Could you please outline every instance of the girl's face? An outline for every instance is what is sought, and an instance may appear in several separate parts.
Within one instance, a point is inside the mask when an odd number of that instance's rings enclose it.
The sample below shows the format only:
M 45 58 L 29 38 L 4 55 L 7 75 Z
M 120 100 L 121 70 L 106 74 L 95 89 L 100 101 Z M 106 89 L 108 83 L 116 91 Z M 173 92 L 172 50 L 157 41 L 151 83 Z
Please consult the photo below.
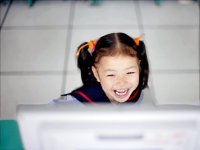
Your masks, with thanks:
M 137 58 L 135 57 L 120 55 L 116 55 L 118 56 L 105 56 L 100 59 L 99 63 L 97 63 L 94 68 L 94 65 L 92 68 L 93 73 L 97 80 L 101 84 L 102 88 L 107 96 L 110 100 L 112 102 L 126 102 L 132 93 L 137 87 L 139 83 L 139 62 Z

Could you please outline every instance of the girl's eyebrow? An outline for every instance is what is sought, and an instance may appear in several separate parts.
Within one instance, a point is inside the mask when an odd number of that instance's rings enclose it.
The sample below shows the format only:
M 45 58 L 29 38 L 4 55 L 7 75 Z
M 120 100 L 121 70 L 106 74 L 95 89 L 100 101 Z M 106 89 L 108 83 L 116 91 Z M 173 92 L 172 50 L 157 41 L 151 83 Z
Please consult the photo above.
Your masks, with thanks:
M 113 69 L 106 69 L 103 71 L 107 72 L 112 71 L 117 71 Z
M 132 68 L 137 68 L 137 66 L 129 66 L 131 67 L 128 67 L 124 70 L 134 69 Z
M 124 69 L 125 70 L 134 69 L 138 67 L 136 66 L 131 66 Z M 112 69 L 106 69 L 103 71 L 107 72 L 112 71 L 113 72 L 117 70 Z

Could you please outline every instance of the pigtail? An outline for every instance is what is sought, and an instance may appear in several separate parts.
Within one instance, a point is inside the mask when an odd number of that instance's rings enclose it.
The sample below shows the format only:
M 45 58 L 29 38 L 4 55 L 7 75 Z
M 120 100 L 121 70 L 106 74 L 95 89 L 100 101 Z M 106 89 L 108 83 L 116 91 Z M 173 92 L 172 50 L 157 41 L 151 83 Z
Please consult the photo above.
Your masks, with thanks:
M 88 43 L 84 42 L 86 43 L 81 44 L 78 49 L 77 51 L 84 45 L 86 45 L 86 46 L 83 47 L 77 57 L 77 65 L 81 72 L 81 76 L 82 82 L 84 85 L 88 83 L 96 81 L 96 80 L 92 72 L 92 67 L 94 63 L 94 62 L 93 58 L 91 54 L 88 50 L 89 46 L 87 46 L 86 44 Z
M 146 50 L 145 45 L 143 41 L 139 41 L 139 44 L 137 49 L 138 57 L 140 61 L 141 72 L 140 73 L 140 84 L 142 88 L 143 89 L 147 87 L 148 87 L 149 70 L 149 66 Z

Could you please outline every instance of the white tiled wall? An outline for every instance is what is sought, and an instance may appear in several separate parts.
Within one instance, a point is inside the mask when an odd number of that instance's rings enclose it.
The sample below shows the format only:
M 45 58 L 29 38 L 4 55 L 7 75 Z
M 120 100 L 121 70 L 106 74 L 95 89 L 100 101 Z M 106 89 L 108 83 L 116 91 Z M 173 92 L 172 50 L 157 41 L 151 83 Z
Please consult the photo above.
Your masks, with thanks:
M 175 0 L 161 0 L 162 2 L 160 7 L 159 7 L 150 1 L 146 0 L 148 1 L 140 1 L 140 7 L 141 15 L 144 26 L 149 25 L 155 26 L 162 25 L 167 26 L 171 25 L 175 25 L 180 27 L 186 25 L 199 25 L 199 20 L 198 18 L 199 10 L 197 2 L 196 3 L 192 3 L 192 2 L 187 5 L 184 5 Z M 187 0 L 190 1 L 192 0 Z
M 106 27 L 107 26 L 109 26 L 114 25 L 112 26 L 119 25 L 138 25 L 137 16 L 135 6 L 137 4 L 132 1 L 125 1 L 127 2 L 121 1 L 116 2 L 110 1 L 105 1 L 107 2 L 103 2 L 97 7 L 91 7 L 88 3 L 82 2 L 77 3 L 75 7 L 74 24 L 75 26 L 79 25 L 80 26 L 85 26 L 89 25 L 94 27 L 97 26 L 101 28 L 102 25 Z
M 70 12 L 71 2 L 67 1 L 54 1 L 56 0 L 39 1 L 35 2 L 34 6 L 30 8 L 29 6 L 28 8 L 26 1 L 22 1 L 14 0 L 4 23 L 4 26 L 18 26 L 23 27 L 21 26 L 28 27 L 26 26 L 35 28 L 35 26 L 40 26 L 38 27 L 45 26 L 63 26 L 67 28 L 66 24 L 69 24 L 69 18 Z
M 66 44 L 66 40 L 67 29 L 56 30 L 52 30 L 46 29 L 45 30 L 39 29 L 30 29 L 26 30 L 20 29 L 15 29 L 11 30 L 2 30 L 1 35 L 1 72 L 24 71 L 60 71 L 63 69 L 64 61 L 64 55 Z
M 20 73 L 22 74 L 1 75 L 1 112 L 2 118 L 11 118 L 15 117 L 16 107 L 17 104 L 42 104 L 47 103 L 53 98 L 59 96 L 61 87 L 62 79 L 62 75 L 58 74 L 42 74 L 44 73 L 38 74 L 33 74 L 35 73 L 29 74 L 24 74 Z
M 1 61 L 1 74 L 0 72 L 1 82 L 0 117 L 6 119 L 10 119 L 15 118 L 16 105 L 22 103 L 31 104 L 35 104 L 47 103 L 61 94 L 66 93 L 81 85 L 80 75 L 76 65 L 75 53 L 76 49 L 81 43 L 92 39 L 96 39 L 105 34 L 112 32 L 124 32 L 134 37 L 145 32 L 144 40 L 146 44 L 151 70 L 150 81 L 150 91 L 158 104 L 188 104 L 197 105 L 200 103 L 199 92 L 199 11 L 197 2 L 192 2 L 186 5 L 184 5 L 175 0 L 171 1 L 163 0 L 160 6 L 156 5 L 154 1 L 125 1 L 112 1 L 104 0 L 97 6 L 91 6 L 89 1 L 62 1 L 64 0 L 56 1 L 36 1 L 32 7 L 29 7 L 26 1 L 20 1 L 14 0 L 10 5 L 1 3 L 1 23 L 2 23 L 0 39 Z

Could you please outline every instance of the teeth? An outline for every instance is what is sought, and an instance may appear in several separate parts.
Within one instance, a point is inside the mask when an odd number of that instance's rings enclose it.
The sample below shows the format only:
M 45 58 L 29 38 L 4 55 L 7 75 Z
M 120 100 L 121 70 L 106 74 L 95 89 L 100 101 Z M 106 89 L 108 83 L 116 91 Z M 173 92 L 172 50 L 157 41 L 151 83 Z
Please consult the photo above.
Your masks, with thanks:
M 125 92 L 127 90 L 115 90 L 118 92 Z
M 127 90 L 115 90 L 115 93 L 120 96 L 126 95 L 127 94 Z

